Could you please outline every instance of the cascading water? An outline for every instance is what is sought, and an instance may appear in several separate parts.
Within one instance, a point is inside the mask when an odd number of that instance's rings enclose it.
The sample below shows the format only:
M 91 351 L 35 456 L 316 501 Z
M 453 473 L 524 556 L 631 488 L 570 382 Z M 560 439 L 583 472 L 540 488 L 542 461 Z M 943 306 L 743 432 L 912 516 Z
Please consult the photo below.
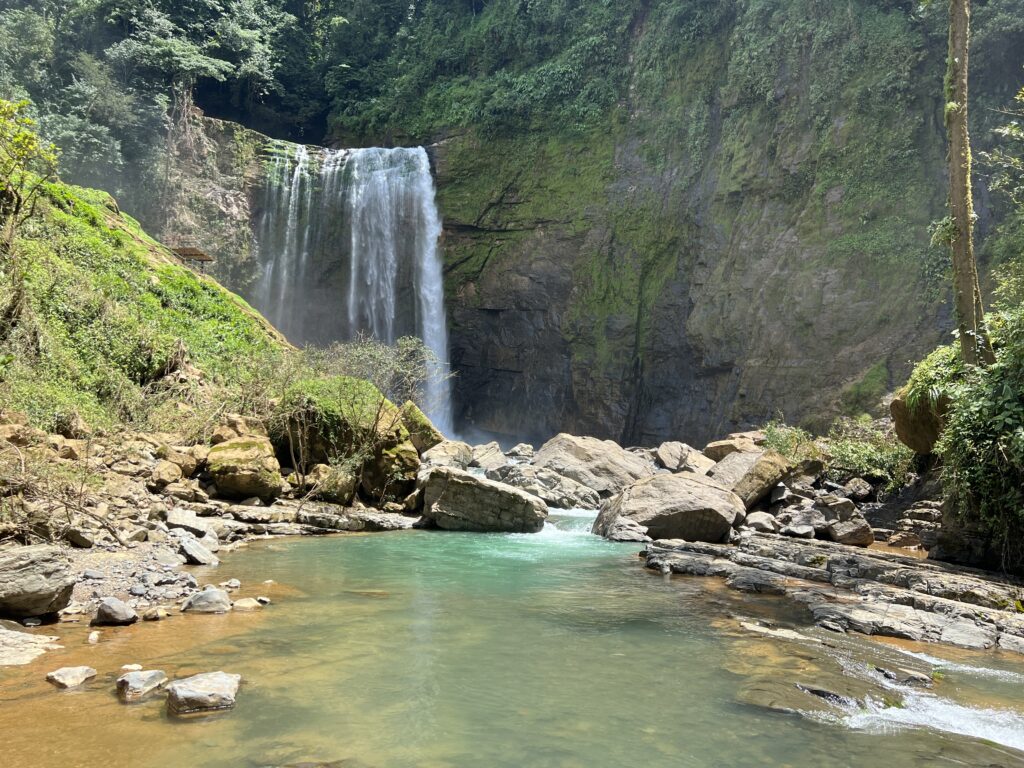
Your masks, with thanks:
M 389 345 L 402 336 L 417 335 L 439 360 L 439 368 L 429 379 L 424 406 L 436 425 L 446 434 L 452 431 L 450 389 L 447 379 L 448 356 L 441 259 L 437 247 L 442 228 L 427 154 L 423 148 L 324 150 L 281 144 L 274 147 L 255 232 L 261 269 L 251 300 L 293 343 L 321 345 L 366 334 Z

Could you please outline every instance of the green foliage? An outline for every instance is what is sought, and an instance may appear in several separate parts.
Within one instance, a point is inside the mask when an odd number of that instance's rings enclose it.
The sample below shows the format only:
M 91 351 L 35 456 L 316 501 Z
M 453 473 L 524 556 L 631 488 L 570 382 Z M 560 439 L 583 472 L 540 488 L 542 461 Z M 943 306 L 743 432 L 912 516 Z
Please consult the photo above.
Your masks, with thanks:
M 856 416 L 877 411 L 880 400 L 890 389 L 890 377 L 888 367 L 884 361 L 873 366 L 855 383 L 843 389 L 840 395 L 844 412 L 851 416 Z
M 24 307 L 18 320 L 0 340 L 0 353 L 13 359 L 3 370 L 2 393 L 6 405 L 27 412 L 35 425 L 55 431 L 76 414 L 96 428 L 144 419 L 144 393 L 160 386 L 161 379 L 189 364 L 199 367 L 212 384 L 232 385 L 252 360 L 281 345 L 265 322 L 237 297 L 177 264 L 131 220 L 119 215 L 110 197 L 54 183 L 44 186 L 39 215 L 27 223 L 16 242 L 24 270 Z M 17 286 L 6 276 L 0 279 L 0 294 L 10 296 Z
M 56 174 L 57 152 L 53 145 L 41 140 L 35 130 L 35 123 L 27 116 L 27 102 L 13 103 L 0 99 L 0 253 L 6 254 L 10 250 L 18 229 L 34 212 L 36 200 L 45 183 Z
M 961 516 L 979 522 L 989 529 L 1003 547 L 1007 565 L 1018 566 L 1024 559 L 1021 549 L 1021 535 L 1024 531 L 1024 307 L 1019 306 L 994 318 L 992 329 L 997 361 L 984 369 L 972 369 L 946 374 L 951 401 L 942 435 L 936 449 L 943 460 L 944 489 Z
M 868 418 L 857 420 L 840 420 L 834 425 L 827 438 L 827 449 L 828 457 L 826 465 L 828 475 L 838 482 L 843 482 L 853 477 L 861 477 L 874 482 L 884 482 L 889 490 L 896 490 L 905 484 L 913 467 L 914 453 L 898 441 L 892 431 L 879 428 Z
M 804 461 L 825 460 L 825 455 L 821 447 L 810 433 L 800 428 L 786 425 L 781 419 L 776 419 L 763 426 L 766 447 L 777 452 L 794 464 L 799 464 Z

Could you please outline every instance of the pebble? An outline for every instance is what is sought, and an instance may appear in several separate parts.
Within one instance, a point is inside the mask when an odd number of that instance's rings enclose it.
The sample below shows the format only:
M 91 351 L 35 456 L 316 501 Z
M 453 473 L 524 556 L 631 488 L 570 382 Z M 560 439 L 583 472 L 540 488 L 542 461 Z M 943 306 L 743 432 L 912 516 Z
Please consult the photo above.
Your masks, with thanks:
M 98 631 L 92 631 L 88 636 L 88 644 L 96 644 L 99 642 L 101 633 Z
M 143 667 L 139 664 L 126 664 L 121 667 L 121 672 L 124 673 L 142 671 Z

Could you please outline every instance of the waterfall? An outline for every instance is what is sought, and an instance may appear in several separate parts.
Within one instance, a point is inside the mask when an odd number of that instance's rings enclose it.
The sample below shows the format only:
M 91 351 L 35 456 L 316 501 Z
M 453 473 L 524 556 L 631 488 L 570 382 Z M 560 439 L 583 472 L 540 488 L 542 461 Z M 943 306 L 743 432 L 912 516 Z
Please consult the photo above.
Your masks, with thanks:
M 434 422 L 447 435 L 453 431 L 448 377 L 448 348 L 441 259 L 438 244 L 442 228 L 427 154 L 423 148 L 324 150 L 280 143 L 273 145 L 267 165 L 267 176 L 254 229 L 261 272 L 250 295 L 253 304 L 293 343 L 322 345 L 368 335 L 388 345 L 409 334 L 420 337 L 440 363 L 427 382 L 424 407 Z

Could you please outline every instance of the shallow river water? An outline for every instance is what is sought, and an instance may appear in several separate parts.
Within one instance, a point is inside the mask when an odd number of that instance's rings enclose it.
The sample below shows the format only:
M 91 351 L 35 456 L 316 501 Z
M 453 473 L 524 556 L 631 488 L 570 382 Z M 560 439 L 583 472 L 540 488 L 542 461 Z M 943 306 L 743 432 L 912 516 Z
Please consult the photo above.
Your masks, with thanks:
M 610 544 L 588 534 L 590 516 L 563 515 L 537 535 L 484 535 L 419 532 L 268 542 L 231 556 L 208 580 L 242 579 L 244 595 L 269 594 L 275 602 L 261 613 L 220 616 L 176 616 L 166 622 L 105 630 L 98 646 L 86 644 L 87 627 L 45 627 L 66 646 L 27 667 L 0 669 L 0 766 L 130 766 L 142 768 L 312 765 L 462 768 L 491 766 L 573 768 L 688 766 L 1024 766 L 1024 665 L 1013 657 L 813 635 L 826 640 L 828 648 L 765 638 L 742 629 L 736 619 L 787 619 L 782 602 L 727 592 L 714 580 L 665 578 L 644 570 L 636 561 L 637 546 Z M 230 713 L 188 722 L 167 721 L 160 698 L 132 706 L 119 705 L 112 691 L 120 665 L 135 662 L 178 676 L 220 669 L 244 676 L 237 708 Z M 824 686 L 872 678 L 871 663 L 941 670 L 936 687 L 926 692 L 898 690 L 903 706 L 877 694 L 861 705 L 809 718 L 759 707 L 766 699 L 816 703 L 795 684 Z M 43 681 L 46 671 L 69 664 L 93 665 L 100 674 L 80 691 L 58 692 Z

